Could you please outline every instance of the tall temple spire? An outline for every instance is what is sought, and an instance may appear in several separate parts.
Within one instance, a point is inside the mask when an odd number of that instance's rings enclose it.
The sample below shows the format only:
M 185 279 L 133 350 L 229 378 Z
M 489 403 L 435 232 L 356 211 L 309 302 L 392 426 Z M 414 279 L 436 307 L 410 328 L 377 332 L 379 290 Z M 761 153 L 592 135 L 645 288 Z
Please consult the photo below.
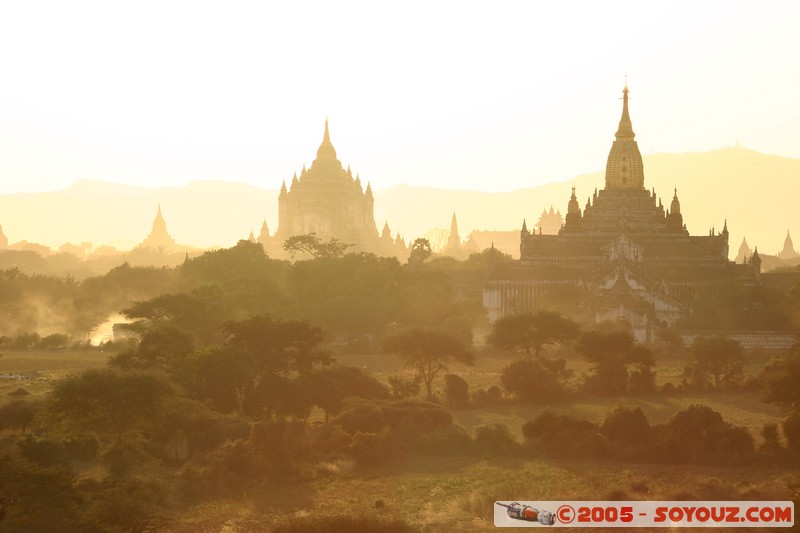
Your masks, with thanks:
M 677 194 L 677 189 L 675 186 L 674 195 L 674 196 L 671 203 L 670 212 L 673 214 L 680 214 L 680 203 Z
M 778 257 L 785 260 L 794 258 L 799 256 L 798 252 L 794 250 L 793 243 L 792 239 L 791 239 L 789 230 L 787 230 L 787 233 L 782 251 L 778 255 Z
M 330 161 L 336 161 L 336 152 L 331 142 L 330 137 L 328 120 L 326 117 L 323 139 L 317 153 L 317 160 Z
M 166 232 L 166 223 L 163 217 L 160 205 L 159 203 L 156 216 L 153 222 L 152 229 L 152 234 L 162 234 Z
M 442 252 L 445 255 L 458 255 L 461 251 L 461 240 L 459 235 L 456 214 L 454 211 L 451 221 L 451 227 L 447 242 Z
M 628 109 L 628 91 L 627 82 L 623 91 L 623 109 L 617 132 L 608 157 L 606 171 L 606 189 L 643 189 L 644 177 L 642 157 L 636 142 Z
M 627 80 L 623 92 L 623 109 L 618 129 L 616 133 L 616 138 L 619 139 L 633 140 L 635 136 L 632 127 L 632 123 L 629 115 L 628 104 L 628 96 L 629 90 L 627 86 Z

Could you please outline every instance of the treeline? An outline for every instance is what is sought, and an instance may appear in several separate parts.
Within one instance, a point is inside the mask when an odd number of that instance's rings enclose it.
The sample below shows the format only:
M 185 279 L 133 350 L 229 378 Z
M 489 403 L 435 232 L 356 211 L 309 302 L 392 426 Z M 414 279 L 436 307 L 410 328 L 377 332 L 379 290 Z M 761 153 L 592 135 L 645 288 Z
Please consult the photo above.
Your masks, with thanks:
M 206 253 L 175 268 L 132 267 L 126 263 L 101 276 L 77 282 L 73 279 L 24 274 L 17 269 L 0 271 L 0 334 L 11 337 L 26 333 L 48 334 L 61 333 L 79 341 L 113 313 L 126 309 L 132 319 L 170 321 L 202 342 L 216 342 L 222 338 L 221 325 L 226 321 L 268 314 L 288 319 L 305 319 L 323 328 L 329 337 L 351 345 L 369 343 L 392 325 L 410 326 L 436 323 L 469 341 L 471 327 L 485 320 L 479 296 L 464 300 L 455 296 L 447 274 L 439 270 L 402 264 L 396 260 L 363 253 L 342 253 L 293 262 L 269 259 L 260 244 L 241 241 L 235 247 Z M 469 265 L 484 269 L 485 262 L 473 261 Z M 318 246 L 329 244 L 313 239 Z
M 408 263 L 361 253 L 348 253 L 348 246 L 335 241 L 323 242 L 312 235 L 304 235 L 289 244 L 298 257 L 311 258 L 292 263 L 268 258 L 259 244 L 242 241 L 232 248 L 208 252 L 173 268 L 133 267 L 126 263 L 103 275 L 77 281 L 73 278 L 23 273 L 11 259 L 24 252 L 5 252 L 0 270 L 0 335 L 12 336 L 24 333 L 65 334 L 76 340 L 84 340 L 88 332 L 112 314 L 162 294 L 167 307 L 197 304 L 205 314 L 198 317 L 219 324 L 230 319 L 240 319 L 259 314 L 272 314 L 288 319 L 305 319 L 324 328 L 327 334 L 341 336 L 350 347 L 361 346 L 383 333 L 388 325 L 440 324 L 466 335 L 467 326 L 486 325 L 480 292 L 463 287 L 479 288 L 490 267 L 511 261 L 510 257 L 490 248 L 463 261 L 432 256 L 424 239 L 415 240 Z M 800 285 L 787 293 L 767 287 L 716 287 L 714 295 L 699 295 L 693 314 L 677 325 L 691 329 L 718 330 L 800 330 Z M 586 323 L 593 321 L 598 295 L 589 290 L 562 289 L 542 297 L 544 307 Z M 669 330 L 659 330 L 658 335 L 670 343 L 674 336 Z M 200 324 L 194 324 L 195 329 L 208 333 Z

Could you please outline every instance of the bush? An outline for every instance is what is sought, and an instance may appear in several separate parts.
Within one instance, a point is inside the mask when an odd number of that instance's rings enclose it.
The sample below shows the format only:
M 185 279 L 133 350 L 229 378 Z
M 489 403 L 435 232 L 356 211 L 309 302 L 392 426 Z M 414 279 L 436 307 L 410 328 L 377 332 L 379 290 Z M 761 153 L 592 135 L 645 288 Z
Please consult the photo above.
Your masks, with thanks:
M 257 458 L 263 470 L 271 474 L 283 474 L 289 472 L 294 465 L 307 461 L 310 454 L 306 444 L 305 433 L 306 424 L 298 421 L 288 421 L 279 419 L 262 421 L 252 425 L 250 437 L 247 442 L 253 454 Z
M 477 389 L 473 395 L 473 400 L 476 405 L 496 405 L 503 402 L 501 389 L 496 385 L 492 385 L 487 390 Z
M 800 453 L 800 413 L 796 413 L 786 418 L 783 424 L 783 432 L 787 445 L 787 449 L 795 453 Z
M 539 415 L 536 419 L 523 425 L 522 430 L 526 445 L 534 449 L 541 448 L 545 453 L 556 457 L 575 457 L 581 444 L 589 435 L 598 431 L 597 425 L 585 420 L 581 420 L 567 415 L 558 415 L 548 410 Z
M 388 381 L 392 398 L 400 399 L 411 398 L 418 396 L 420 389 L 420 380 L 418 376 L 414 378 L 407 378 L 397 375 L 388 376 Z
M 524 401 L 533 402 L 547 402 L 563 398 L 566 394 L 566 383 L 572 376 L 574 372 L 566 367 L 566 361 L 562 359 L 553 360 L 549 359 L 522 359 L 512 363 L 503 369 L 501 376 L 501 382 L 506 391 Z
M 39 405 L 22 400 L 14 400 L 4 405 L 0 406 L 0 431 L 7 429 L 15 429 L 25 431 L 31 424 L 35 416 L 39 409 Z
M 752 437 L 746 429 L 726 423 L 719 413 L 706 406 L 694 405 L 679 412 L 658 430 L 661 435 L 660 441 L 663 447 L 661 459 L 668 462 L 681 463 L 716 464 L 732 464 L 741 463 L 754 452 L 754 443 Z
M 71 339 L 67 335 L 63 334 L 51 334 L 41 339 L 38 346 L 43 349 L 53 349 L 62 350 L 67 348 Z
M 448 405 L 455 408 L 467 406 L 469 398 L 467 382 L 462 378 L 453 374 L 448 374 L 444 376 L 445 394 Z
M 90 506 L 84 518 L 87 529 L 114 532 L 139 531 L 146 531 L 151 530 L 162 521 L 162 516 L 165 511 L 165 502 L 168 498 L 167 487 L 154 480 L 126 479 L 118 483 L 107 484 L 94 500 Z
M 436 441 L 452 439 L 456 444 L 459 438 L 453 433 L 444 432 L 452 427 L 452 414 L 440 405 L 412 400 L 388 401 L 377 400 L 369 401 L 353 398 L 346 400 L 342 412 L 320 429 L 314 442 L 314 449 L 328 459 L 346 456 L 354 459 L 361 464 L 374 464 L 398 457 L 416 446 L 422 449 L 437 450 L 441 444 Z
M 641 409 L 637 407 L 633 409 L 629 409 L 624 407 L 619 407 L 608 413 L 601 427 L 602 432 L 608 439 L 635 445 L 642 445 L 646 443 L 650 436 L 650 425 Z
M 74 477 L 71 472 L 63 468 L 43 467 L 24 460 L 13 459 L 7 456 L 0 458 L 0 481 L 3 515 L 1 525 L 4 531 L 48 532 L 57 531 L 66 533 L 84 531 L 80 524 L 79 497 L 73 486 Z
M 451 425 L 451 426 L 440 428 L 434 431 L 420 435 L 417 440 L 414 450 L 421 454 L 435 456 L 459 456 L 468 455 L 473 451 L 472 440 L 466 431 L 461 426 Z
M 490 424 L 492 425 L 482 426 L 475 429 L 475 448 L 478 453 L 489 456 L 502 456 L 513 455 L 519 451 L 520 446 L 512 436 L 507 426 L 500 424 Z

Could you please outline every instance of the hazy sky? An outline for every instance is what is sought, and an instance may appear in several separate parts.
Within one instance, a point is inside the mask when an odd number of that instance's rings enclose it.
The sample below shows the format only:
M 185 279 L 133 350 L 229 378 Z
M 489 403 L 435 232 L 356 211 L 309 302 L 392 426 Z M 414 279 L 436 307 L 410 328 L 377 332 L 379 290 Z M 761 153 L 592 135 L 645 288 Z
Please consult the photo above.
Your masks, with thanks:
M 0 194 L 59 189 L 82 177 L 147 186 L 178 185 L 197 179 L 223 179 L 275 188 L 314 159 L 326 115 L 340 159 L 378 189 L 401 183 L 494 191 L 512 190 L 602 169 L 616 129 L 625 73 L 631 90 L 631 116 L 643 153 L 699 151 L 740 144 L 764 152 L 800 158 L 800 2 L 605 2 L 251 2 L 161 2 L 0 2 Z

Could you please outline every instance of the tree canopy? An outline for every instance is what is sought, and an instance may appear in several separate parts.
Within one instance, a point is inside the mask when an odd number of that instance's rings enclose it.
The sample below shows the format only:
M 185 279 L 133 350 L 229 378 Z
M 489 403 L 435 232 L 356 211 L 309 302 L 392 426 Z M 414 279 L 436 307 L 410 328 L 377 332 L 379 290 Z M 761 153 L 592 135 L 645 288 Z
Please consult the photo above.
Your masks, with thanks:
M 444 332 L 435 329 L 425 328 L 413 328 L 385 338 L 383 346 L 385 351 L 398 355 L 408 367 L 413 368 L 422 379 L 426 387 L 427 397 L 432 398 L 432 384 L 437 374 L 443 370 L 447 370 L 447 364 L 451 361 L 457 361 L 470 366 L 473 361 L 472 353 L 463 342 Z
M 548 311 L 541 311 L 535 314 L 530 313 L 511 315 L 498 319 L 493 326 L 492 331 L 487 340 L 493 346 L 500 349 L 523 350 L 527 356 L 533 355 L 539 356 L 544 346 L 573 339 L 578 336 L 580 329 L 576 323 L 556 313 Z
M 315 233 L 291 236 L 283 243 L 283 249 L 290 254 L 293 258 L 298 254 L 305 253 L 310 255 L 314 258 L 335 258 L 342 257 L 347 249 L 355 245 L 341 242 L 339 239 L 332 238 L 325 242 L 318 238 Z
M 696 386 L 705 387 L 709 376 L 713 378 L 713 388 L 718 388 L 723 385 L 735 385 L 742 381 L 743 373 L 743 350 L 741 345 L 737 340 L 721 337 L 697 337 L 692 346 L 692 350 L 695 360 L 694 366 L 690 370 L 690 375 Z

